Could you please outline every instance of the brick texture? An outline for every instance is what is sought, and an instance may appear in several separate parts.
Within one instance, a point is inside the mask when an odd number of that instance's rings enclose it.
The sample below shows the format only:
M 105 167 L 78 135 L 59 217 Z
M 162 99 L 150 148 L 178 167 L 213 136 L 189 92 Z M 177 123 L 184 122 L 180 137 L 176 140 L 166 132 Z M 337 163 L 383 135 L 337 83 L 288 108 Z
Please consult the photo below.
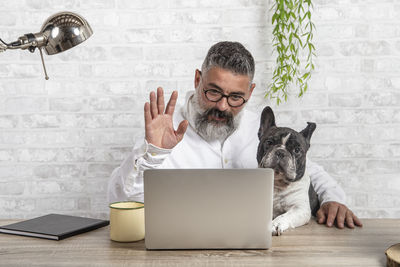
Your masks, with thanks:
M 317 50 L 316 67 L 308 92 L 299 100 L 293 91 L 287 103 L 278 106 L 263 97 L 271 79 L 274 62 L 271 46 L 271 0 L 202 0 L 151 0 L 147 1 L 109 0 L 83 1 L 16 0 L 12 2 L 3 1 L 0 13 L 0 38 L 9 42 L 26 33 L 37 32 L 46 18 L 62 10 L 74 11 L 85 17 L 94 29 L 94 35 L 82 45 L 58 55 L 45 56 L 50 81 L 44 80 L 39 54 L 13 50 L 0 53 L 0 218 L 27 218 L 51 212 L 59 212 L 103 218 L 107 218 L 106 187 L 111 172 L 129 154 L 135 135 L 143 129 L 142 109 L 150 91 L 162 85 L 168 94 L 178 89 L 181 104 L 187 90 L 193 89 L 194 69 L 200 67 L 208 48 L 217 41 L 226 40 L 241 41 L 255 55 L 257 88 L 247 106 L 259 113 L 265 105 L 271 105 L 276 113 L 278 125 L 292 127 L 299 130 L 305 127 L 307 120 L 318 123 L 309 154 L 312 159 L 322 165 L 343 187 L 347 195 L 347 204 L 361 217 L 377 217 L 400 218 L 400 54 L 400 3 L 392 0 L 382 1 L 314 0 L 315 43 Z

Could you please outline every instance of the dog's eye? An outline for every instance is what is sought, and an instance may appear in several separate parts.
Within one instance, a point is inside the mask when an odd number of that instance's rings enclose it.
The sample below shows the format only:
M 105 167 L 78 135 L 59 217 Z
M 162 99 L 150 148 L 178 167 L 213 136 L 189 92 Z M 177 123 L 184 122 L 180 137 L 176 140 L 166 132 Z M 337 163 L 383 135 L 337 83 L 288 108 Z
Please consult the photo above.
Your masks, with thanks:
M 272 141 L 268 140 L 266 140 L 265 142 L 264 140 L 263 147 L 264 151 L 267 151 L 272 144 Z
M 298 147 L 297 146 L 294 150 L 294 151 L 296 154 L 300 153 L 300 148 Z
M 272 145 L 273 142 L 270 140 L 266 140 L 265 143 L 265 145 Z

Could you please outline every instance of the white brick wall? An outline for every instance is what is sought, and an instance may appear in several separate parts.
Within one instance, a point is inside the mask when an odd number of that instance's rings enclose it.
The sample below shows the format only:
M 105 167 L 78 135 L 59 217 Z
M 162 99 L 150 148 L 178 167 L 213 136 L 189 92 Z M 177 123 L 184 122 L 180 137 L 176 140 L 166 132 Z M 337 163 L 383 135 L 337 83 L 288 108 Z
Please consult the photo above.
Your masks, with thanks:
M 107 181 L 112 170 L 120 164 L 131 148 L 134 135 L 143 128 L 142 109 L 149 91 L 163 85 L 167 92 L 178 89 L 182 100 L 186 91 L 193 88 L 193 76 L 195 68 L 199 68 L 208 48 L 219 40 L 236 40 L 245 44 L 255 57 L 257 87 L 248 106 L 257 112 L 269 103 L 276 111 L 278 124 L 301 130 L 308 121 L 315 121 L 318 127 L 312 140 L 311 157 L 322 165 L 342 185 L 348 196 L 348 205 L 362 217 L 400 217 L 400 61 L 400 1 L 390 0 L 384 1 L 316 0 L 313 18 L 317 28 L 315 36 L 318 58 L 309 91 L 302 100 L 292 96 L 289 102 L 278 107 L 263 98 L 266 86 L 270 82 L 274 59 L 271 53 L 270 1 L 258 0 L 148 0 L 98 0 L 94 1 L 72 0 L 66 1 L 44 0 L 0 0 L 0 37 L 6 41 L 13 41 L 22 34 L 38 31 L 46 18 L 56 12 L 64 10 L 74 11 L 87 18 L 95 33 L 85 44 L 58 55 L 45 57 L 50 80 L 44 81 L 39 54 L 22 51 L 8 51 L 0 54 L 0 218 L 26 218 L 50 212 L 59 212 L 105 218 L 109 215 L 106 200 Z

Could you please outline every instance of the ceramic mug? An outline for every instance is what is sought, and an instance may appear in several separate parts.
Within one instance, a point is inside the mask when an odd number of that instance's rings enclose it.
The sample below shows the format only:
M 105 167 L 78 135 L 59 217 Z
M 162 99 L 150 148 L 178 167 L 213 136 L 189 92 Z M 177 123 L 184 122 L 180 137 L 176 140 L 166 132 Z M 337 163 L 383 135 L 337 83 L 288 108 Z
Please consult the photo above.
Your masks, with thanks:
M 144 203 L 140 202 L 128 201 L 126 202 L 116 202 L 110 204 L 110 239 L 114 241 L 123 242 L 131 242 L 138 241 L 144 239 L 145 234 L 144 211 Z

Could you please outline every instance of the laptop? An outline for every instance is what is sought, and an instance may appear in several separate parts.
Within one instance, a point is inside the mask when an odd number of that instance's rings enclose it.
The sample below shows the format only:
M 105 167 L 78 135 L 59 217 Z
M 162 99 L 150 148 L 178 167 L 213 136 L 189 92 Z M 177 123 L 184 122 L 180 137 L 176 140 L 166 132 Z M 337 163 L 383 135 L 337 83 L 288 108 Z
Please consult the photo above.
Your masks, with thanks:
M 271 245 L 271 238 L 273 199 L 273 169 L 153 169 L 144 171 L 145 234 L 145 245 L 147 249 L 268 249 Z

